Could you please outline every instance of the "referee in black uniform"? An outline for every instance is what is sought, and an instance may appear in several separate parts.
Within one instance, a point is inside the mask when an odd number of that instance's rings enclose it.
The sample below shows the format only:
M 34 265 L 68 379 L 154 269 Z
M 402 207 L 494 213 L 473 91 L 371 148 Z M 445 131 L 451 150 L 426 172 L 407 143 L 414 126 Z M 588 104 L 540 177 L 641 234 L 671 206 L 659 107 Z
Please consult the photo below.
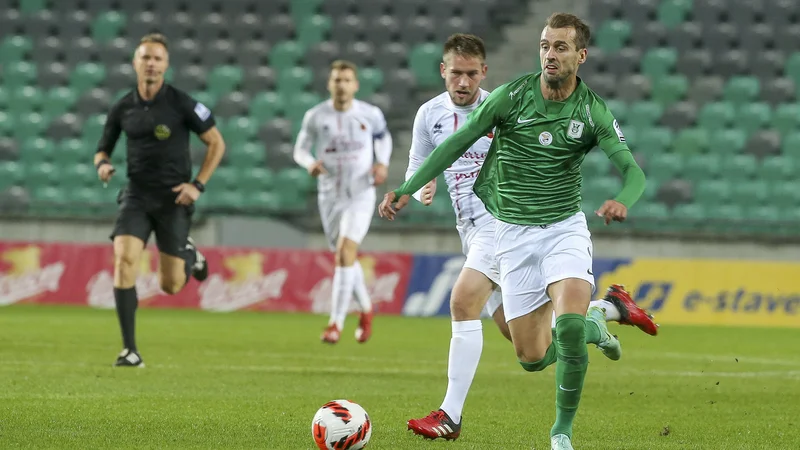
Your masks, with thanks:
M 205 185 L 218 165 L 225 151 L 225 145 L 210 109 L 164 81 L 164 76 L 169 64 L 167 40 L 162 34 L 148 34 L 142 38 L 134 56 L 133 63 L 137 76 L 137 87 L 111 107 L 94 159 L 100 181 L 107 182 L 115 172 L 109 158 L 121 133 L 127 134 L 128 185 L 118 194 L 119 210 L 111 237 L 114 249 L 114 291 L 116 308 L 122 332 L 123 348 L 116 361 L 115 366 L 145 366 L 135 343 L 135 315 L 138 303 L 135 287 L 140 258 L 151 233 L 155 232 L 155 240 L 160 253 L 159 276 L 161 289 L 168 294 L 175 294 L 183 288 L 192 276 L 202 282 L 208 275 L 207 263 L 188 235 L 195 202 L 205 189 Z M 189 145 L 191 132 L 197 133 L 209 149 L 198 175 L 192 179 L 192 166 Z

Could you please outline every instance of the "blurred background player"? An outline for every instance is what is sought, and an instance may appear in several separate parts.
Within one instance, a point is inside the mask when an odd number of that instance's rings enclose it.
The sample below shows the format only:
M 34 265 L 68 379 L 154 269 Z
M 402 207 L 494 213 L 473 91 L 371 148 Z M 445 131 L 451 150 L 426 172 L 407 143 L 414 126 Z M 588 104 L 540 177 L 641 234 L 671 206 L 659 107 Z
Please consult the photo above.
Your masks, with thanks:
M 588 25 L 572 14 L 555 13 L 548 18 L 541 35 L 540 46 L 541 72 L 523 76 L 498 88 L 474 111 L 467 123 L 437 148 L 414 175 L 396 191 L 387 193 L 380 207 L 381 214 L 392 219 L 397 212 L 392 207 L 397 198 L 397 210 L 408 202 L 409 196 L 446 169 L 468 150 L 474 142 L 493 131 L 496 136 L 475 184 L 475 192 L 497 220 L 495 228 L 495 246 L 505 313 L 519 361 L 526 371 L 539 371 L 556 362 L 556 420 L 550 432 L 551 448 L 555 450 L 571 450 L 572 429 L 588 365 L 586 342 L 596 343 L 610 359 L 618 359 L 621 351 L 617 340 L 605 327 L 606 314 L 601 308 L 589 306 L 594 285 L 592 269 L 592 244 L 584 213 L 580 210 L 581 163 L 586 153 L 596 145 L 603 150 L 623 175 L 623 188 L 615 199 L 606 201 L 595 213 L 607 222 L 625 220 L 628 208 L 638 200 L 644 190 L 645 176 L 633 158 L 617 122 L 602 99 L 595 95 L 577 75 L 578 66 L 586 61 L 590 33 Z M 555 332 L 550 331 L 553 310 L 557 314 Z
M 322 335 L 322 342 L 336 343 L 339 339 L 353 294 L 361 309 L 359 324 L 355 334 L 357 342 L 365 343 L 371 335 L 372 307 L 362 268 L 357 259 L 358 248 L 368 231 L 374 212 L 376 201 L 375 187 L 386 180 L 392 149 L 392 139 L 380 108 L 354 98 L 359 87 L 356 64 L 338 59 L 331 64 L 328 85 L 331 98 L 315 106 L 305 113 L 294 149 L 294 160 L 301 166 L 307 169 L 309 174 L 318 179 L 318 202 L 323 228 L 331 249 L 335 251 L 335 267 L 329 324 Z
M 494 218 L 473 191 L 473 186 L 491 144 L 492 132 L 480 138 L 456 161 L 445 172 L 445 178 L 456 215 L 456 227 L 460 235 L 466 260 L 451 293 L 450 309 L 452 321 L 452 332 L 448 365 L 448 385 L 445 397 L 439 409 L 423 418 L 410 420 L 407 425 L 414 433 L 430 438 L 456 439 L 460 435 L 462 410 L 480 359 L 483 343 L 481 311 L 485 308 L 507 340 L 511 338 L 503 312 L 494 247 Z M 446 91 L 422 105 L 415 116 L 406 180 L 412 176 L 432 151 L 466 122 L 468 114 L 487 98 L 489 93 L 479 87 L 487 72 L 485 45 L 480 37 L 467 34 L 454 34 L 444 44 L 440 73 L 445 82 Z M 637 306 L 621 286 L 611 286 L 605 299 L 590 303 L 606 310 L 608 320 L 636 326 L 654 336 L 658 329 L 646 312 Z M 435 178 L 412 196 L 426 206 L 431 205 L 436 189 Z
M 161 289 L 168 294 L 177 294 L 186 284 L 192 275 L 201 282 L 208 276 L 207 263 L 189 236 L 194 205 L 223 156 L 225 145 L 210 109 L 164 81 L 164 75 L 170 65 L 166 38 L 160 34 L 150 34 L 143 37 L 135 52 L 133 62 L 137 77 L 137 87 L 111 106 L 94 160 L 100 180 L 107 183 L 115 171 L 109 159 L 121 133 L 127 136 L 128 185 L 119 192 L 119 209 L 112 235 L 114 250 L 114 292 L 116 308 L 122 332 L 124 348 L 117 359 L 115 366 L 144 366 L 135 341 L 135 318 L 138 302 L 135 284 L 142 252 L 153 231 L 160 254 L 158 275 Z M 202 167 L 193 180 L 189 141 L 191 132 L 197 133 L 208 149 Z

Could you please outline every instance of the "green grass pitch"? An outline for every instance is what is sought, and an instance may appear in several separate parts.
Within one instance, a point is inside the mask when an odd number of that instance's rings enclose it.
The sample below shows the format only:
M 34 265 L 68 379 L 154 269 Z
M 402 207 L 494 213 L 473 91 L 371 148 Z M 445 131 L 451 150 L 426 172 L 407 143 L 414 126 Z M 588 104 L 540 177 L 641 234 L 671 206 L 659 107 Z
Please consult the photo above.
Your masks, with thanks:
M 485 344 L 481 363 L 466 405 L 461 438 L 455 442 L 425 441 L 406 430 L 406 421 L 439 407 L 445 388 L 450 325 L 446 318 L 376 317 L 373 340 L 361 346 L 352 338 L 356 321 L 350 316 L 342 341 L 334 347 L 318 342 L 326 318 L 312 315 L 241 312 L 224 314 L 195 311 L 139 309 L 138 341 L 147 369 L 117 369 L 110 367 L 121 347 L 114 311 L 72 307 L 22 305 L 0 308 L 0 448 L 231 448 L 314 449 L 309 426 L 316 409 L 328 400 L 345 397 L 361 404 L 371 414 L 374 430 L 369 449 L 549 449 L 548 431 L 554 416 L 554 369 L 537 374 L 525 373 L 515 361 L 513 349 L 489 321 L 484 322 Z M 650 337 L 633 328 L 611 325 L 623 342 L 623 358 L 617 362 L 608 361 L 591 345 L 590 365 L 573 441 L 576 449 L 800 449 L 800 330 L 781 329 L 662 326 L 659 337 Z

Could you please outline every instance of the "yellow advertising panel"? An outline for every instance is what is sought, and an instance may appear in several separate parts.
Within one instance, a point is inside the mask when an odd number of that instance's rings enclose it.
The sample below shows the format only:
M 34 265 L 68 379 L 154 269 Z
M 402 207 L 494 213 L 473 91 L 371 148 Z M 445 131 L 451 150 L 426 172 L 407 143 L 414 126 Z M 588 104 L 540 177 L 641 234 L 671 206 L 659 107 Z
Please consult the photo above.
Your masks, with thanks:
M 618 261 L 609 271 L 603 271 L 596 279 L 599 288 L 615 283 L 624 284 L 634 297 L 637 303 L 654 313 L 658 322 L 662 324 L 693 324 L 746 325 L 800 327 L 800 264 L 790 263 L 747 261 L 655 259 L 636 259 L 624 262 Z

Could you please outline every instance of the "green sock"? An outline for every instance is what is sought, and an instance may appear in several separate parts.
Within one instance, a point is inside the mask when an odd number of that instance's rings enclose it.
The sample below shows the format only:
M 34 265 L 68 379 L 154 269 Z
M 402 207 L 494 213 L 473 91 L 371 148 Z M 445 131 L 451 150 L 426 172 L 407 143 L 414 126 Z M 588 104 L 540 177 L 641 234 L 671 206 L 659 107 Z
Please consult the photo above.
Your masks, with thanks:
M 585 342 L 588 344 L 599 344 L 602 336 L 599 326 L 595 322 L 591 320 L 585 320 Z
M 556 341 L 558 356 L 556 366 L 556 419 L 551 431 L 551 436 L 562 434 L 572 437 L 572 425 L 577 412 L 584 380 L 588 365 L 588 356 L 586 344 L 586 334 L 587 330 L 585 317 L 578 314 L 563 314 L 556 319 Z

